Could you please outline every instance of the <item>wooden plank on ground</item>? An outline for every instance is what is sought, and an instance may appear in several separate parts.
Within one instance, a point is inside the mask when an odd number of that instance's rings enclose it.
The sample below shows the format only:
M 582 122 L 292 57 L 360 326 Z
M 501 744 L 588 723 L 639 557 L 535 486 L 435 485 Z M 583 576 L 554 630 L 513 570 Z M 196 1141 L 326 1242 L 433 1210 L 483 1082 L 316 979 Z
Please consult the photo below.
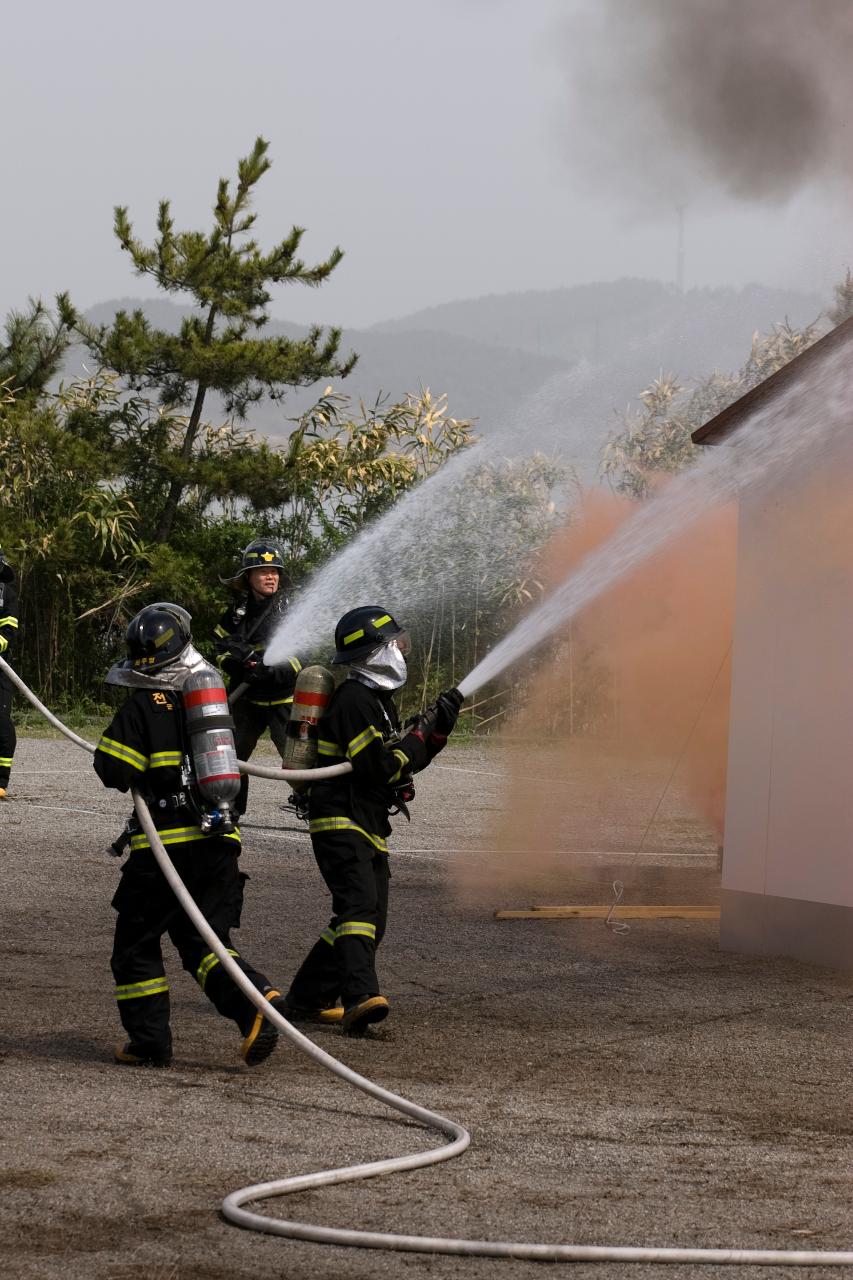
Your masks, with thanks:
M 591 905 L 545 905 L 522 909 L 504 909 L 495 911 L 494 918 L 503 920 L 518 919 L 606 919 L 609 914 L 611 919 L 663 919 L 710 920 L 719 919 L 720 909 L 714 906 L 684 905 L 636 905 L 617 906 L 611 910 L 611 906 Z

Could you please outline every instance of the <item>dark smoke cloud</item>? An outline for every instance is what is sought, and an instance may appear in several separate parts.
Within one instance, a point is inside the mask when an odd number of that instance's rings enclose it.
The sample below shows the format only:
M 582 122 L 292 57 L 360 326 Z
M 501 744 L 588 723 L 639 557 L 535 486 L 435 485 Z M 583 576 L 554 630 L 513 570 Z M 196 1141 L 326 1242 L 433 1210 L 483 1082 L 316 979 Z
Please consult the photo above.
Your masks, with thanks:
M 568 144 L 569 156 L 600 186 L 616 187 L 630 203 L 668 206 L 717 191 L 740 199 L 782 202 L 812 182 L 853 184 L 853 0 L 598 0 L 594 10 L 565 24 L 562 54 L 567 73 L 571 129 Z

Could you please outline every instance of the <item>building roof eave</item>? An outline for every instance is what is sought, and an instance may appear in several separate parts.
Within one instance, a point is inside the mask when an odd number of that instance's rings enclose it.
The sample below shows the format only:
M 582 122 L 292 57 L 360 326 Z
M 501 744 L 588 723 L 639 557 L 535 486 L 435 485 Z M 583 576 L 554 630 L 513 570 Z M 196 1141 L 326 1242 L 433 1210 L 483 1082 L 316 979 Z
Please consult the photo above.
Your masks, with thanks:
M 718 443 L 732 433 L 746 418 L 810 372 L 819 363 L 838 348 L 849 343 L 853 359 L 853 317 L 850 317 L 817 341 L 762 382 L 753 388 L 694 431 L 690 437 L 696 445 L 708 445 Z

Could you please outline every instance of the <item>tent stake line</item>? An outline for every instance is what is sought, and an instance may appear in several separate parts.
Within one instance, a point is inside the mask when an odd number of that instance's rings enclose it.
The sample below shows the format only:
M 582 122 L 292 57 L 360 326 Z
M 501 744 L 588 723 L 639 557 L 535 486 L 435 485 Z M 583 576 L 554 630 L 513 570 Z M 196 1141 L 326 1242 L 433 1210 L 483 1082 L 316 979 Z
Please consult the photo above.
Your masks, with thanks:
M 591 905 L 544 905 L 521 909 L 499 909 L 494 912 L 494 918 L 501 920 L 534 919 L 567 919 L 571 918 L 590 919 L 650 919 L 717 920 L 721 917 L 719 907 L 690 905 L 640 905 L 611 908 L 607 906 Z

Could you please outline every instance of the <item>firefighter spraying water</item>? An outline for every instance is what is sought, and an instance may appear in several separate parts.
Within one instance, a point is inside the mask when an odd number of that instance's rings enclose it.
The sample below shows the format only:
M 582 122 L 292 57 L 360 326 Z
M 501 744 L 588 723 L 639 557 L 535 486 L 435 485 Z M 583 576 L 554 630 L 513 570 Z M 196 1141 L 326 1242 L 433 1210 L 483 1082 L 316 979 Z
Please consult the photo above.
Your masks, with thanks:
M 222 580 L 235 594 L 235 600 L 221 616 L 214 630 L 214 645 L 218 665 L 228 680 L 228 689 L 237 753 L 240 759 L 249 761 L 262 734 L 267 730 L 280 755 L 285 758 L 289 718 L 296 677 L 302 668 L 302 661 L 293 653 L 288 653 L 271 665 L 267 661 L 267 642 L 288 612 L 289 600 L 286 587 L 284 562 L 280 548 L 268 539 L 258 538 L 249 543 L 240 554 L 240 567 L 237 573 Z M 248 777 L 243 777 L 234 806 L 241 815 L 247 807 Z
M 384 1020 L 391 1006 L 381 991 L 374 958 L 386 928 L 389 896 L 388 838 L 392 830 L 389 815 L 402 811 L 414 796 L 413 773 L 425 768 L 442 749 L 456 722 L 462 697 L 451 689 L 401 730 L 393 694 L 406 683 L 409 636 L 384 606 L 360 606 L 344 615 L 336 626 L 334 664 L 347 668 L 345 680 L 328 700 L 330 676 L 319 667 L 311 681 L 315 691 L 299 690 L 302 709 L 292 737 L 307 758 L 316 731 L 318 759 L 323 763 L 352 765 L 351 776 L 315 782 L 310 788 L 309 829 L 318 868 L 332 896 L 333 915 L 293 979 L 284 1007 L 286 1016 L 294 1021 L 323 1022 L 339 1016 L 344 1033 L 360 1037 L 369 1025 Z M 304 714 L 329 701 L 316 730 Z

